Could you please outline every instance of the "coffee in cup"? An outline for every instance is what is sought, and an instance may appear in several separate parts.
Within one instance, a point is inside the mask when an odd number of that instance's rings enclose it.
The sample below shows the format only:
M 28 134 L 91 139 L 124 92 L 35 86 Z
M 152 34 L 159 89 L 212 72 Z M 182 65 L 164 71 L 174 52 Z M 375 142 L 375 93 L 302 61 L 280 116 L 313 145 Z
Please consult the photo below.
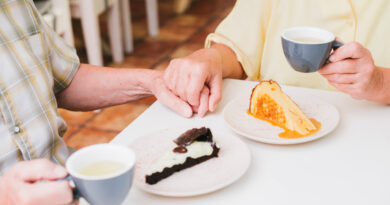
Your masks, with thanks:
M 339 42 L 335 41 L 335 36 L 330 32 L 326 30 L 314 27 L 295 27 L 284 30 L 281 34 L 283 51 L 288 62 L 296 71 L 308 73 L 309 72 L 315 72 L 325 65 L 331 53 L 332 49 L 334 50 L 342 46 L 343 44 Z

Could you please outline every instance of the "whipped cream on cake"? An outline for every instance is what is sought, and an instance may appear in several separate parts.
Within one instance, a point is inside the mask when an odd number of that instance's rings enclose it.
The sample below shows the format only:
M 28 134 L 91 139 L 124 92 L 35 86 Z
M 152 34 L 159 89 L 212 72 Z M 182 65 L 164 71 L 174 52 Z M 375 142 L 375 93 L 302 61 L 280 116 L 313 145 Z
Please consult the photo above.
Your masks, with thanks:
M 147 184 L 154 184 L 165 178 L 166 178 L 177 172 L 203 162 L 207 160 L 218 156 L 219 149 L 216 144 L 213 140 L 212 134 L 209 128 L 201 127 L 203 128 L 194 128 L 185 132 L 177 138 L 174 142 L 177 145 L 171 150 L 169 150 L 165 153 L 147 170 L 145 178 Z

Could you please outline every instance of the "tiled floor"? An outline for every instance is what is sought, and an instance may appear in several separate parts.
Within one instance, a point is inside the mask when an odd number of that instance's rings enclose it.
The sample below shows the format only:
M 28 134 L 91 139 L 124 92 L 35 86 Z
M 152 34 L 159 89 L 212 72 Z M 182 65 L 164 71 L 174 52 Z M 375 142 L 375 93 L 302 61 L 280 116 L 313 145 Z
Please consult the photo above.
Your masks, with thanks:
M 235 0 L 194 0 L 188 11 L 181 15 L 175 15 L 172 8 L 173 4 L 173 0 L 158 1 L 159 5 L 160 31 L 159 36 L 152 38 L 148 37 L 145 16 L 145 9 L 144 0 L 132 0 L 131 5 L 132 19 L 135 42 L 135 51 L 131 54 L 127 56 L 123 63 L 119 64 L 107 63 L 107 66 L 126 68 L 147 68 L 151 69 L 164 70 L 168 64 L 170 59 L 185 56 L 202 47 L 207 34 L 214 31 L 219 22 L 228 14 L 234 4 Z M 97 143 L 108 142 L 151 105 L 156 100 L 153 96 L 141 100 L 126 104 L 103 109 L 99 112 L 95 111 L 87 112 L 75 112 L 59 109 L 59 113 L 63 116 L 68 125 L 68 129 L 64 137 L 68 145 L 78 149 L 88 145 Z M 86 62 L 86 55 L 81 36 L 80 22 L 74 21 L 77 50 L 82 62 Z M 105 30 L 105 19 L 103 15 L 100 20 L 102 24 L 102 31 Z M 111 59 L 107 53 L 104 61 L 109 62 Z M 105 33 L 102 33 L 104 42 L 108 40 Z

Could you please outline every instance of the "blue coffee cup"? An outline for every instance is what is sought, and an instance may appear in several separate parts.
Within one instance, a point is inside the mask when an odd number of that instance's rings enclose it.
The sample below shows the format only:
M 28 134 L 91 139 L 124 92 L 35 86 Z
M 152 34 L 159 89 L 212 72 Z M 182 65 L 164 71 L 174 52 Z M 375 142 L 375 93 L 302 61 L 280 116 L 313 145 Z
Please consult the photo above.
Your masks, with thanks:
M 62 180 L 69 180 L 73 181 L 75 185 L 74 194 L 74 198 L 83 197 L 91 204 L 98 205 L 108 204 L 113 205 L 121 204 L 125 199 L 131 187 L 134 173 L 134 166 L 136 159 L 134 152 L 129 148 L 121 145 L 111 144 L 99 144 L 95 145 L 89 146 L 74 152 L 68 159 L 66 163 L 66 167 L 70 175 Z M 105 162 L 108 161 L 122 164 L 123 168 L 115 172 L 97 176 L 91 175 L 85 175 L 80 172 L 86 165 L 101 162 Z
M 301 72 L 308 73 L 317 71 L 326 64 L 331 53 L 331 51 L 343 46 L 343 44 L 339 42 L 335 41 L 335 36 L 330 32 L 326 30 L 320 28 L 312 27 L 294 27 L 285 30 L 281 33 L 282 45 L 284 54 L 288 62 L 295 71 Z

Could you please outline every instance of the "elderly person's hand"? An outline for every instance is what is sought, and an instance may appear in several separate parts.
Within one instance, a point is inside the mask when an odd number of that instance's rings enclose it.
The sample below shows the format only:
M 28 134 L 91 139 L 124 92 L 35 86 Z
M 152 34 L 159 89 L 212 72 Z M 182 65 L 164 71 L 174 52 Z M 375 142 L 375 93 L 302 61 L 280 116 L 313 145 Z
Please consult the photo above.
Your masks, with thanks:
M 351 42 L 339 48 L 331 55 L 329 59 L 332 62 L 327 64 L 319 70 L 319 73 L 329 81 L 329 83 L 337 89 L 350 95 L 354 98 L 371 100 L 380 102 L 382 94 L 377 93 L 382 91 L 383 83 L 383 76 L 382 69 L 375 66 L 373 59 L 369 50 L 365 48 L 357 42 Z
M 214 111 L 218 102 L 221 100 L 222 94 L 222 79 L 226 77 L 238 78 L 242 78 L 243 71 L 233 51 L 225 45 L 219 44 L 215 44 L 210 48 L 201 49 L 184 58 L 173 59 L 165 71 L 164 78 L 166 84 L 171 91 L 183 100 L 187 102 L 193 109 L 193 111 L 198 113 L 202 117 L 209 111 Z
M 147 80 L 149 85 L 148 86 L 149 89 L 156 98 L 163 104 L 181 115 L 185 117 L 191 117 L 193 113 L 192 112 L 192 107 L 173 93 L 172 92 L 166 85 L 163 78 L 164 73 L 160 71 L 154 71 L 152 70 L 148 79 Z
M 40 205 L 49 204 L 71 204 L 75 203 L 73 200 L 72 189 L 68 181 L 54 181 L 68 175 L 66 169 L 45 159 L 36 160 L 20 162 L 13 167 L 0 178 L 0 200 L 1 204 L 18 204 L 22 205 L 29 204 L 27 205 L 34 204 Z
M 213 49 L 201 49 L 186 57 L 172 60 L 166 70 L 164 77 L 167 87 L 183 100 L 187 102 L 192 106 L 201 109 L 197 112 L 204 114 L 209 110 L 214 111 L 216 104 L 221 100 L 222 74 L 222 67 L 221 58 L 217 51 Z M 204 86 L 208 86 L 210 93 L 209 99 L 206 103 L 206 105 L 201 104 L 200 98 L 201 96 L 202 90 L 209 90 Z

